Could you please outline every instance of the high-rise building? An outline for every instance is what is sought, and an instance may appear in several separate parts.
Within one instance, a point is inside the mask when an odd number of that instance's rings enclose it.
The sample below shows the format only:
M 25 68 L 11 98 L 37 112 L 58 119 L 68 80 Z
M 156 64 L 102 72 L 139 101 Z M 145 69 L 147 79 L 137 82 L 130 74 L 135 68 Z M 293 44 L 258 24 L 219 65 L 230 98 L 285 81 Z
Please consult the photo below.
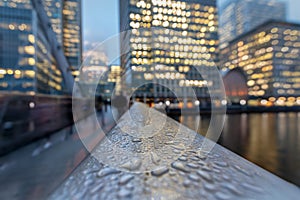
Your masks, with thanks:
M 81 25 L 82 23 L 81 18 L 82 20 L 81 11 L 81 0 L 64 0 L 63 5 L 63 44 L 62 46 L 64 50 L 65 55 L 69 63 L 71 69 L 76 75 L 76 71 L 78 71 L 81 66 L 82 60 L 82 32 Z
M 81 0 L 42 0 L 42 5 L 45 12 L 48 16 L 50 20 L 48 26 L 54 31 L 56 38 L 52 37 L 50 38 L 45 29 L 45 23 L 39 16 L 32 3 L 33 0 L 14 0 L 8 1 L 4 0 L 0 0 L 1 17 L 0 22 L 0 69 L 0 84 L 1 90 L 12 91 L 20 91 L 30 93 L 38 93 L 59 94 L 64 93 L 64 82 L 61 69 L 57 62 L 57 53 L 53 51 L 53 45 L 59 45 L 55 51 L 61 51 L 62 49 L 68 63 L 68 70 L 74 74 L 78 74 L 78 70 L 81 65 L 82 50 L 81 43 Z
M 64 0 L 43 0 L 42 2 L 44 7 L 47 14 L 50 19 L 51 24 L 52 28 L 56 35 L 57 40 L 60 45 L 62 45 L 63 41 L 63 15 L 62 8 Z
M 216 4 L 216 0 L 182 0 L 178 1 L 168 0 L 120 0 L 120 20 L 121 36 L 121 65 L 126 76 L 126 83 L 131 87 L 140 87 L 135 96 L 151 98 L 163 98 L 174 97 L 174 92 L 187 97 L 191 95 L 190 90 L 192 87 L 198 98 L 206 98 L 209 96 L 207 86 L 213 84 L 213 80 L 206 76 L 216 64 L 218 51 L 218 22 Z M 207 74 L 199 74 L 199 68 Z
M 90 56 L 84 63 L 84 65 L 81 70 L 79 77 L 80 86 L 83 91 L 81 92 L 87 96 L 100 96 L 104 99 L 110 100 L 114 95 L 119 95 L 121 91 L 121 69 L 119 65 L 111 65 L 109 66 L 105 65 L 101 65 L 102 62 L 94 58 L 90 59 Z
M 298 24 L 274 21 L 270 21 L 261 25 L 249 32 L 241 36 L 230 42 L 226 48 L 220 50 L 220 60 L 223 71 L 232 70 L 238 68 L 242 70 L 247 78 L 248 92 L 251 103 L 257 105 L 261 104 L 266 105 L 291 105 L 300 104 L 300 60 L 299 56 L 300 50 L 300 25 Z
M 61 70 L 58 68 L 57 63 L 51 50 L 51 44 L 47 37 L 42 27 L 42 23 L 35 10 L 34 10 L 30 0 L 12 0 L 8 1 L 4 0 L 0 0 L 0 90 L 9 91 L 19 91 L 31 94 L 39 93 L 54 94 L 62 94 L 64 91 L 64 82 L 62 76 Z
M 225 4 L 220 6 L 219 14 L 220 14 L 219 22 L 220 24 L 219 32 L 220 38 L 220 44 L 224 45 L 236 37 L 251 30 L 252 29 L 261 24 L 272 19 L 277 20 L 286 20 L 286 7 L 285 3 L 274 0 L 228 0 Z
M 68 62 L 73 73 L 73 76 L 77 74 L 82 62 L 82 46 L 81 13 L 81 0 L 42 0 L 47 14 L 51 22 L 52 28 L 56 34 L 59 43 L 63 49 Z

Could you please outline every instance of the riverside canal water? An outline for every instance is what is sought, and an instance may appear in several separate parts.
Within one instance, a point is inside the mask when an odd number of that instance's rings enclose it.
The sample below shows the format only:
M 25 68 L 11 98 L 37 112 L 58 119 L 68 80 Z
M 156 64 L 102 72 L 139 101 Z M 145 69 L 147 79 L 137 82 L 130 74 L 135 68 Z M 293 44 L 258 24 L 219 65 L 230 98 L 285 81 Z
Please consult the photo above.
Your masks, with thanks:
M 300 186 L 300 113 L 294 113 L 271 113 L 249 114 L 230 114 L 226 116 L 224 128 L 220 137 L 218 143 L 252 162 L 290 182 Z M 207 131 L 210 121 L 210 116 L 202 115 L 204 116 L 172 116 L 176 119 L 183 123 L 190 128 L 194 125 L 193 120 L 200 120 L 198 132 L 204 136 Z

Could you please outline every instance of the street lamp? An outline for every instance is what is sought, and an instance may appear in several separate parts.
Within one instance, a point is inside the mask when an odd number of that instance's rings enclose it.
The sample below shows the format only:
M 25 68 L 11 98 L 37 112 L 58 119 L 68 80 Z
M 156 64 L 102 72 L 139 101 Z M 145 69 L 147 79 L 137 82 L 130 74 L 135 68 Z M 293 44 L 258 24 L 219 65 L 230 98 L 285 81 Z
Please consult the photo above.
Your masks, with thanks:
M 223 106 L 227 105 L 228 101 L 227 103 L 227 99 L 226 101 L 225 99 L 221 101 L 221 103 Z
M 240 99 L 240 105 L 242 105 L 242 106 L 246 105 L 247 101 L 246 103 L 246 100 L 242 99 L 241 101 Z
M 168 106 L 170 106 L 170 104 L 171 104 L 169 100 L 168 100 L 164 103 Z

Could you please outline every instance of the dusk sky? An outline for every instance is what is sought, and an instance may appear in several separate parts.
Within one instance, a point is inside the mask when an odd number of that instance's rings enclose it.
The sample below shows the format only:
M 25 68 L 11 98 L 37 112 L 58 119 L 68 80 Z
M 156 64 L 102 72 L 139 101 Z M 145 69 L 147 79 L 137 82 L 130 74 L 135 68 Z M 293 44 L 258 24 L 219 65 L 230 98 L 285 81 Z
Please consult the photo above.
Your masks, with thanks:
M 94 42 L 98 43 L 114 35 L 119 33 L 119 11 L 118 4 L 119 0 L 83 0 L 83 29 L 84 41 Z M 300 23 L 300 14 L 299 10 L 300 6 L 300 0 L 281 0 L 287 2 L 288 10 L 288 20 L 291 21 Z M 218 2 L 221 3 L 227 0 L 222 0 Z

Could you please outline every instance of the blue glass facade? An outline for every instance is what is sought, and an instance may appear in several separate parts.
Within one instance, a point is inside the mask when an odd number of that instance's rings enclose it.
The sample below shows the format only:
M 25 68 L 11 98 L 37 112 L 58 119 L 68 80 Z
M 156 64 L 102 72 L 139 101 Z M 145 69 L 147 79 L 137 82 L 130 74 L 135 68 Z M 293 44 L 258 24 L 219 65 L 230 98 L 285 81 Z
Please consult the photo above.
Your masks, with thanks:
M 58 42 L 63 49 L 71 70 L 75 76 L 82 63 L 82 41 L 81 18 L 81 0 L 42 0 L 47 14 L 50 19 L 53 30 L 56 34 Z
M 44 33 L 40 22 L 36 12 L 32 8 L 31 1 L 23 0 L 25 1 L 9 1 L 1 0 L 0 3 L 0 90 L 8 92 L 22 92 L 30 94 L 42 93 L 45 94 L 64 94 L 64 85 L 62 75 L 52 54 L 50 44 Z
M 286 20 L 286 7 L 285 3 L 274 0 L 230 0 L 220 7 L 219 15 L 220 15 L 219 21 L 220 25 L 219 33 L 220 35 L 220 43 L 225 44 L 229 42 L 238 36 L 249 31 L 259 25 L 271 19 L 276 20 Z

